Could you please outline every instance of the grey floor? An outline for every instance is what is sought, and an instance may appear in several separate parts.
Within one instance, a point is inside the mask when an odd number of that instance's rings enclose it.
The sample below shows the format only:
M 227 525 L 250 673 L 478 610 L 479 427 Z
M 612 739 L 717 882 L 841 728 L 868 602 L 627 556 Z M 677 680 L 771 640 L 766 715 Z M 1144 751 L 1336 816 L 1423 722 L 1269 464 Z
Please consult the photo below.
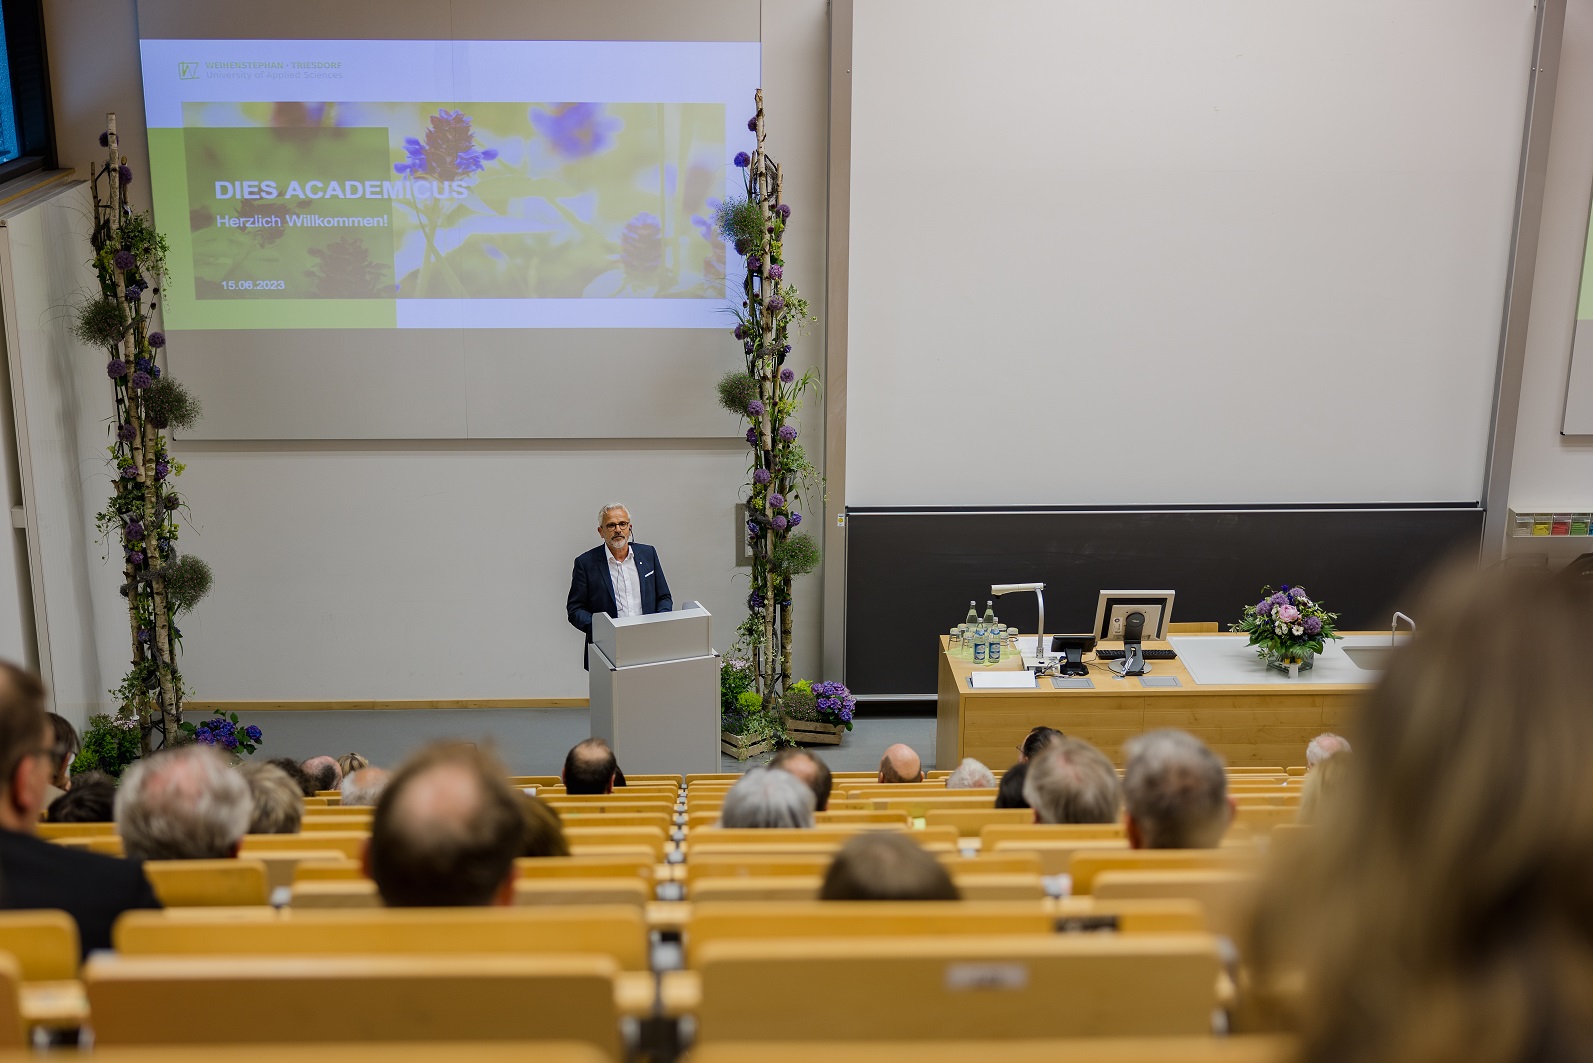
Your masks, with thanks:
M 440 739 L 461 739 L 492 747 L 513 774 L 558 774 L 567 749 L 590 734 L 586 709 L 494 709 L 490 710 L 294 711 L 261 712 L 242 722 L 261 726 L 265 741 L 257 756 L 303 759 L 314 755 L 359 752 L 378 765 L 393 766 L 425 743 Z M 873 770 L 886 746 L 902 741 L 918 751 L 927 767 L 934 763 L 935 720 L 932 715 L 868 718 L 865 712 L 838 747 L 813 747 L 833 770 Z M 741 771 L 768 761 L 767 755 L 743 762 L 721 755 L 721 770 L 727 772 Z

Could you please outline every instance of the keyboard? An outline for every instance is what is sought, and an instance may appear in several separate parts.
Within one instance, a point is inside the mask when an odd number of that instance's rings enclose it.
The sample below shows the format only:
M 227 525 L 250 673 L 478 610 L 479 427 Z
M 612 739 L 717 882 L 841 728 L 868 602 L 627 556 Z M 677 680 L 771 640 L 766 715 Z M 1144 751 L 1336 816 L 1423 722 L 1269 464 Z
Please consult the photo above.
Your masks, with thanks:
M 1144 649 L 1141 656 L 1147 660 L 1168 660 L 1177 658 L 1176 652 L 1171 649 Z M 1098 660 L 1121 660 L 1124 656 L 1124 651 L 1120 649 L 1101 649 L 1096 651 Z

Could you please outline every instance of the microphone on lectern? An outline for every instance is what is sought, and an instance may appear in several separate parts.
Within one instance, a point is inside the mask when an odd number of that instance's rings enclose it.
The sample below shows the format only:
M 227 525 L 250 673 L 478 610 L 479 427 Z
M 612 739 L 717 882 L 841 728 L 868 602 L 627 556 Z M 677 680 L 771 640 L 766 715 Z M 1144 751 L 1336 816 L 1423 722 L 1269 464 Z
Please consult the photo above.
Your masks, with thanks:
M 1112 663 L 1111 667 L 1122 676 L 1142 676 L 1149 670 L 1142 653 L 1142 640 L 1146 618 L 1143 612 L 1137 610 L 1128 614 L 1124 619 L 1123 633 L 1124 653 L 1121 661 Z

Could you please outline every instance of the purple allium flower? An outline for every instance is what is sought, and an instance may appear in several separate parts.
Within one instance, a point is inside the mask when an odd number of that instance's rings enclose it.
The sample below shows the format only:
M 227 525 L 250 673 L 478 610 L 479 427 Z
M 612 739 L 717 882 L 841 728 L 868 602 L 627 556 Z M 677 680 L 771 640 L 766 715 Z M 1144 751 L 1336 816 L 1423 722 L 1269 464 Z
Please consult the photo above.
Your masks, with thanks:
M 756 427 L 748 427 L 745 438 L 749 446 L 756 446 L 758 443 L 758 433 Z
M 656 274 L 663 264 L 664 251 L 663 246 L 662 227 L 657 216 L 644 212 L 638 214 L 628 222 L 621 235 L 620 261 L 627 278 L 646 279 Z
M 761 594 L 754 592 L 748 595 L 747 603 L 749 610 L 753 612 L 758 612 L 762 610 L 766 601 Z
M 746 256 L 753 246 L 745 238 L 738 238 L 734 244 L 734 248 L 737 254 Z
M 1322 631 L 1322 621 L 1319 617 L 1313 616 L 1308 616 L 1303 620 L 1302 625 L 1304 632 L 1307 636 L 1315 637 Z
M 762 263 L 761 256 L 755 254 L 747 257 L 746 264 L 749 271 L 757 272 L 761 269 Z
M 126 164 L 121 164 L 118 168 L 118 177 L 121 185 L 126 186 L 130 185 L 133 180 L 133 172 L 131 167 Z
M 783 266 L 779 264 L 774 264 L 770 266 L 770 275 L 772 279 L 779 280 L 783 278 Z
M 621 128 L 622 122 L 618 119 L 606 116 L 601 103 L 562 103 L 546 111 L 534 107 L 528 115 L 535 130 L 547 139 L 554 152 L 565 159 L 578 159 L 593 156 L 609 147 L 614 133 Z
M 752 399 L 747 406 L 747 414 L 751 417 L 761 417 L 765 412 L 765 405 L 760 399 Z
M 117 433 L 117 438 L 122 442 L 132 442 L 136 437 L 136 429 L 129 423 L 123 423 L 118 426 Z
M 802 515 L 798 512 L 791 512 L 789 519 L 789 525 L 793 527 L 797 526 L 802 521 Z
M 733 158 L 733 164 L 739 168 L 745 168 L 750 164 L 751 158 L 749 154 L 743 151 L 736 154 Z
M 744 324 L 738 324 L 733 330 L 733 336 L 738 340 L 746 339 L 746 330 Z
M 771 479 L 771 475 L 769 470 L 765 468 L 758 468 L 753 471 L 752 479 L 754 483 L 760 485 L 765 485 L 769 483 Z
M 137 372 L 149 372 L 153 364 L 152 360 L 141 357 L 136 357 L 134 361 L 134 370 Z
M 104 131 L 99 135 L 98 142 L 101 147 L 109 147 L 109 131 Z
M 782 296 L 776 295 L 769 299 L 767 305 L 770 312 L 777 314 L 783 310 L 785 306 L 785 301 Z
M 170 493 L 164 496 L 163 505 L 167 511 L 173 511 L 181 505 L 179 497 L 174 493 Z
M 120 474 L 122 478 L 131 480 L 136 478 L 138 474 L 137 469 L 132 466 L 126 466 L 121 469 Z
M 790 344 L 786 344 L 781 347 L 780 352 L 781 355 L 787 355 L 791 353 L 792 347 Z
M 107 365 L 106 371 L 108 376 L 113 379 L 120 379 L 128 374 L 128 367 L 122 359 L 118 358 L 110 361 Z
M 787 518 L 781 515 L 776 515 L 771 522 L 772 525 L 776 530 L 783 531 L 787 528 L 788 524 Z
M 748 119 L 747 124 L 747 128 L 749 132 L 756 132 L 757 120 L 756 116 Z
M 137 634 L 137 638 L 139 642 L 146 643 L 150 642 L 152 637 L 152 633 L 150 629 L 146 628 L 140 628 Z
M 1255 610 L 1258 615 L 1265 616 L 1270 615 L 1274 605 L 1273 601 L 1269 598 L 1264 598 L 1256 605 Z
M 143 538 L 145 534 L 145 529 L 142 523 L 136 519 L 126 524 L 124 529 L 126 539 L 133 541 L 139 540 Z
M 795 441 L 798 435 L 798 433 L 794 426 L 788 425 L 782 425 L 778 432 L 778 436 L 781 441 L 788 443 Z
M 145 555 L 140 551 L 132 551 L 127 556 L 127 560 L 135 566 L 143 563 L 145 559 Z
M 129 250 L 118 250 L 113 257 L 113 266 L 116 270 L 125 271 L 133 269 L 136 264 L 136 258 Z
M 153 377 L 148 373 L 141 371 L 137 371 L 132 374 L 130 381 L 131 385 L 136 389 L 145 389 L 149 387 L 153 384 Z
M 749 338 L 743 341 L 743 345 L 744 353 L 750 355 L 756 347 L 753 340 Z
M 1290 598 L 1297 602 L 1307 597 L 1304 587 L 1299 586 L 1295 586 L 1289 589 L 1289 594 Z
M 791 215 L 791 209 L 788 204 L 781 203 L 774 210 L 778 213 L 782 220 L 788 220 Z
M 781 494 L 776 492 L 769 495 L 769 502 L 771 507 L 777 510 L 784 508 L 787 499 Z
M 263 737 L 263 733 L 258 726 L 250 725 L 245 728 L 245 733 L 250 741 L 257 742 Z
M 163 348 L 166 344 L 166 338 L 161 331 L 150 332 L 147 338 L 149 346 L 156 349 Z
M 481 148 L 476 145 L 470 117 L 457 110 L 451 111 L 444 108 L 430 118 L 424 142 L 412 137 L 405 139 L 406 161 L 394 165 L 394 171 L 401 175 L 413 176 L 424 173 L 442 182 L 452 181 L 466 174 L 483 170 L 485 162 L 497 158 L 498 152 L 494 149 Z
M 170 473 L 170 465 L 164 460 L 157 460 L 155 467 L 155 478 L 157 481 L 162 480 Z
M 780 377 L 781 381 L 788 384 L 794 382 L 795 378 L 795 374 L 793 369 L 786 367 L 781 370 Z
M 124 295 L 129 302 L 137 302 L 141 296 L 144 289 L 142 285 L 134 284 L 126 287 L 124 291 Z

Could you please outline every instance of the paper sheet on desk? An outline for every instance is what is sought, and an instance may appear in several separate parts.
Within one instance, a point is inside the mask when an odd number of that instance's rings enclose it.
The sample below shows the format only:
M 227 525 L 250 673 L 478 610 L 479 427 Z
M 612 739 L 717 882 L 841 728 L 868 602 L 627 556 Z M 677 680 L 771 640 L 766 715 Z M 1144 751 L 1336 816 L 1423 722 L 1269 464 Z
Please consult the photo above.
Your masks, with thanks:
M 1035 689 L 1035 675 L 1027 671 L 997 671 L 995 672 L 975 672 L 970 675 L 970 686 L 976 690 L 1009 689 Z

